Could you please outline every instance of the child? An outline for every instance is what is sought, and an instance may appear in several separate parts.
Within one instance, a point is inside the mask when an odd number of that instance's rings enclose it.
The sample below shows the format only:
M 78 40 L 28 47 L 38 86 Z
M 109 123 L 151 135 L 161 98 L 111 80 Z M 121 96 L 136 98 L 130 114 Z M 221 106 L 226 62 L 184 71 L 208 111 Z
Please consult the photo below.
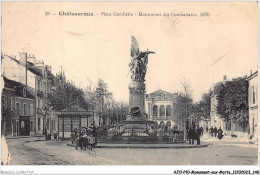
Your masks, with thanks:
M 93 148 L 96 144 L 96 140 L 94 136 L 93 138 L 93 134 L 90 134 L 90 136 L 88 140 L 89 146 L 89 148 L 92 152 L 92 146 Z

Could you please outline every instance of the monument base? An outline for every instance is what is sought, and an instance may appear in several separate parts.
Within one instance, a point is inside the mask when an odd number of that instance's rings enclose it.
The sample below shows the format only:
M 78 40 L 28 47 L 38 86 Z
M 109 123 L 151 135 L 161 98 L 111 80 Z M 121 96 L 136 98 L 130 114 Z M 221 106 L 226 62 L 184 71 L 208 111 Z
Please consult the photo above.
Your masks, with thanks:
M 137 135 L 135 134 L 141 135 L 141 133 L 145 133 L 143 132 L 147 131 L 148 127 L 148 123 L 147 121 L 137 120 L 127 120 L 125 121 L 124 122 L 124 126 L 123 124 L 125 132 L 126 133 L 128 133 L 132 135 Z

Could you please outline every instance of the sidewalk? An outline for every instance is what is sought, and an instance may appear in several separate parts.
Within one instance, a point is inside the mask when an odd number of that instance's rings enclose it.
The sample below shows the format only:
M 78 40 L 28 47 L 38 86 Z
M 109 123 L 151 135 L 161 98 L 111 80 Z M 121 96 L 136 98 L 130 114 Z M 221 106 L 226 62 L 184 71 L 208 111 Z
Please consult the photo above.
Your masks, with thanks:
M 32 136 L 4 136 L 6 140 L 7 139 L 14 139 L 27 138 L 40 137 L 46 137 L 43 135 L 34 135 Z
M 172 149 L 187 148 L 198 148 L 207 147 L 211 144 L 201 142 L 201 145 L 197 145 L 195 144 L 191 145 L 187 143 L 171 144 L 142 144 L 144 143 L 140 144 L 125 144 L 119 143 L 121 144 L 107 143 L 99 143 L 94 147 L 97 148 L 139 148 L 146 149 L 150 148 L 155 149 L 172 148 Z M 70 143 L 67 143 L 67 146 L 70 146 L 75 147 L 75 145 Z
M 220 140 L 216 137 L 212 136 L 214 137 L 209 136 L 209 134 L 204 134 L 201 139 L 202 141 L 207 142 L 220 142 L 225 143 L 223 142 L 234 143 L 243 143 L 247 144 L 251 142 L 251 140 L 242 138 L 233 138 L 229 136 L 222 136 L 224 137 Z

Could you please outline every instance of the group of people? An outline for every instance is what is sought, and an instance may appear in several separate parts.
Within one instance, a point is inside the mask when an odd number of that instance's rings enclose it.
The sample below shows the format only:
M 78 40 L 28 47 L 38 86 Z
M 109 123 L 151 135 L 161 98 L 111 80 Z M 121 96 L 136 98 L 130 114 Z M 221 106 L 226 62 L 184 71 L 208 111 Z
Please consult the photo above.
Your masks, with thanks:
M 75 129 L 71 132 L 71 136 L 70 134 L 72 144 L 75 144 L 75 149 L 77 150 L 79 146 L 82 151 L 84 147 L 85 152 L 88 148 L 88 150 L 92 150 L 93 146 L 94 148 L 96 144 L 97 146 L 97 134 L 96 127 L 94 126 L 87 128 L 84 127 L 79 129 Z
M 211 136 L 212 138 L 213 136 L 218 138 L 220 141 L 223 137 L 223 131 L 220 126 L 218 130 L 216 127 L 214 129 L 213 126 L 211 126 L 210 130 L 209 128 L 209 133 Z
M 194 140 L 197 140 L 197 145 L 200 145 L 200 139 L 202 136 L 204 131 L 202 127 L 197 126 L 197 127 L 196 129 L 194 125 L 191 125 L 189 129 L 188 134 L 189 144 L 194 144 Z
M 151 134 L 156 135 L 159 139 L 159 140 L 163 138 L 164 137 L 168 137 L 170 141 L 171 139 L 173 142 L 173 143 L 177 144 L 179 139 L 179 131 L 176 125 L 175 124 L 172 128 L 170 125 L 164 125 L 160 124 L 158 127 L 154 126 L 151 126 L 150 130 L 148 130 L 148 132 L 151 136 Z

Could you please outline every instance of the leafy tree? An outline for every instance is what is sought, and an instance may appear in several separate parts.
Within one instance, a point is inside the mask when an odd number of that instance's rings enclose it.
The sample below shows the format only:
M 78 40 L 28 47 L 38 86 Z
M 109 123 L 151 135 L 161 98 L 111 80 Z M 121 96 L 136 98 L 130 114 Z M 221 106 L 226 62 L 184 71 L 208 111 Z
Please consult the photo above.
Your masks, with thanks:
M 200 112 L 200 116 L 204 116 L 202 117 L 209 119 L 210 117 L 210 103 L 211 97 L 210 99 L 211 93 L 212 92 L 209 92 L 204 94 L 203 93 L 202 98 L 198 105 L 198 109 Z
M 217 97 L 218 102 L 217 109 L 218 114 L 220 114 L 221 118 L 224 118 L 227 122 L 231 120 L 232 121 L 237 122 L 240 126 L 244 127 L 243 128 L 245 132 L 245 129 L 248 124 L 249 117 L 248 106 L 248 82 L 245 77 L 241 77 L 237 78 L 232 80 L 233 81 L 228 81 L 220 86 L 221 87 L 219 93 Z
M 54 110 L 62 110 L 68 107 L 70 107 L 74 105 L 78 105 L 83 108 L 86 109 L 88 109 L 88 105 L 85 99 L 85 95 L 83 90 L 75 85 L 73 82 L 67 82 L 64 87 L 57 87 L 56 91 L 48 96 L 49 104 Z
M 108 102 L 108 98 L 112 96 L 112 93 L 109 92 L 108 89 L 107 85 L 103 80 L 99 78 L 97 82 L 97 86 L 95 90 L 95 101 L 97 102 L 96 105 L 96 109 L 100 114 L 99 124 L 100 123 L 101 123 L 100 119 L 102 118 L 102 125 L 104 126 L 107 121 L 107 115 L 104 115 L 104 113 L 107 107 L 107 104 L 104 104 Z
M 85 90 L 85 96 L 86 100 L 91 108 L 97 112 L 99 113 L 99 118 L 100 116 L 99 122 L 100 124 L 105 125 L 114 125 L 117 123 L 121 123 L 124 119 L 125 121 L 128 110 L 128 105 L 125 104 L 117 101 L 113 98 L 113 94 L 108 91 L 108 87 L 106 83 L 101 79 L 98 79 L 97 83 L 96 85 L 90 81 L 88 86 Z M 101 119 L 104 121 L 101 123 Z

